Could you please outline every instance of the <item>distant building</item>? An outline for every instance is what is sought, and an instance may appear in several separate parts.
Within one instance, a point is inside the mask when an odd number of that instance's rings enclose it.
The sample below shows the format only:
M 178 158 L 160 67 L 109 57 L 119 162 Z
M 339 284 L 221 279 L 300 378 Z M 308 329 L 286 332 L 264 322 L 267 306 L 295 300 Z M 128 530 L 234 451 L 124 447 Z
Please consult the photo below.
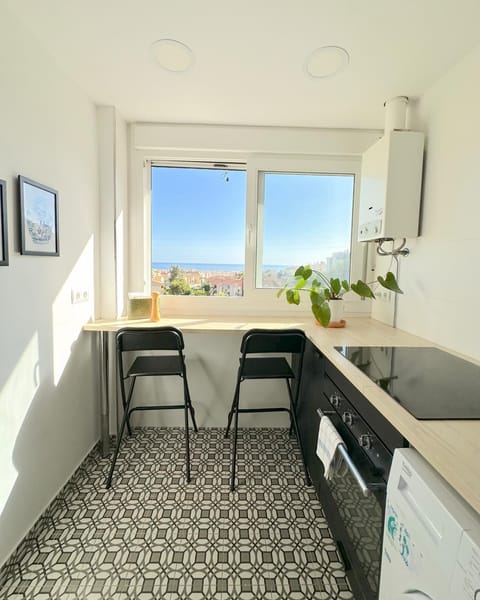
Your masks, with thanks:
M 234 272 L 230 275 L 210 275 L 205 279 L 210 286 L 210 295 L 242 296 L 243 296 L 243 277 L 238 277 Z
M 202 272 L 191 270 L 181 270 L 179 273 L 179 278 L 184 279 L 190 288 L 195 289 L 199 289 L 206 284 L 210 284 L 210 295 L 243 296 L 243 274 L 237 272 L 221 271 L 223 272 L 208 271 Z M 170 269 L 152 269 L 152 289 L 162 291 L 169 287 L 171 274 Z
M 342 280 L 346 278 L 347 282 L 350 278 L 350 254 L 349 250 L 343 250 L 345 251 L 334 252 L 331 256 L 327 257 L 326 274 L 330 277 L 337 277 Z
M 167 281 L 168 277 L 168 271 L 164 270 L 152 269 L 152 283 L 163 285 Z
M 181 277 L 185 279 L 190 286 L 195 287 L 200 287 L 204 279 L 200 273 L 200 272 L 192 270 L 181 270 Z

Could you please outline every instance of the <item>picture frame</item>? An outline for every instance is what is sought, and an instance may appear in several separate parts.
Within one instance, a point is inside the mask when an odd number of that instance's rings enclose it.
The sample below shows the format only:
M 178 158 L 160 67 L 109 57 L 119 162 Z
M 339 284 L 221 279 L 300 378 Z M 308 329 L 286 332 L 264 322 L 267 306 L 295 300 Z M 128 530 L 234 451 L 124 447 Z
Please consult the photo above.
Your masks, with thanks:
M 0 179 L 0 266 L 9 266 L 8 240 L 7 213 L 6 190 L 6 181 Z
M 58 191 L 23 176 L 19 175 L 20 223 L 20 254 L 25 255 L 59 256 L 58 208 Z

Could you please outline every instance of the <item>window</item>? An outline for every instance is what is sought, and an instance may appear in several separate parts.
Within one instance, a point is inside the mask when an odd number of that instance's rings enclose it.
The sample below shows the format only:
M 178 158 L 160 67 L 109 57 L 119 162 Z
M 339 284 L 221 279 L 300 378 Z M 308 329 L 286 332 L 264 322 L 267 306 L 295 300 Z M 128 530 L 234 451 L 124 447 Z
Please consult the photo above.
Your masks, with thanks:
M 168 295 L 217 296 L 243 296 L 245 263 L 246 174 L 243 165 L 214 164 L 210 166 L 169 166 L 151 165 L 152 192 L 151 201 L 151 259 L 152 289 Z
M 298 265 L 309 263 L 330 275 L 350 280 L 365 277 L 366 261 L 365 246 L 356 242 L 357 205 L 355 201 L 360 162 L 357 158 L 339 157 L 250 155 L 239 153 L 230 157 L 228 162 L 220 156 L 184 159 L 179 152 L 179 158 L 147 158 L 144 174 L 147 195 L 144 210 L 132 214 L 133 219 L 143 223 L 148 236 L 134 239 L 134 251 L 143 244 L 146 287 L 163 293 L 161 305 L 167 314 L 216 315 L 226 314 L 289 315 L 293 308 L 277 297 L 277 290 L 289 279 Z M 366 314 L 369 304 L 353 296 L 347 299 L 349 314 Z M 309 314 L 308 301 L 295 311 Z M 134 282 L 141 279 L 134 271 Z
M 307 263 L 328 275 L 350 280 L 350 264 L 354 179 L 353 175 L 342 175 L 262 172 L 259 176 L 258 233 L 256 280 L 256 288 L 279 288 L 291 279 L 297 266 Z

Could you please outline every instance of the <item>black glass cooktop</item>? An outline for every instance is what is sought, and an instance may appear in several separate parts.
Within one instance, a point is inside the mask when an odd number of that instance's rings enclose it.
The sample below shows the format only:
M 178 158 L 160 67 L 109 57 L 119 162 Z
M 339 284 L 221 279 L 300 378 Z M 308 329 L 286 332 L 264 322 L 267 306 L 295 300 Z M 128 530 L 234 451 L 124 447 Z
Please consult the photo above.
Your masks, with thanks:
M 417 419 L 480 419 L 480 366 L 471 363 L 439 349 L 430 347 L 362 347 L 344 346 L 335 348 L 374 382 L 396 400 Z

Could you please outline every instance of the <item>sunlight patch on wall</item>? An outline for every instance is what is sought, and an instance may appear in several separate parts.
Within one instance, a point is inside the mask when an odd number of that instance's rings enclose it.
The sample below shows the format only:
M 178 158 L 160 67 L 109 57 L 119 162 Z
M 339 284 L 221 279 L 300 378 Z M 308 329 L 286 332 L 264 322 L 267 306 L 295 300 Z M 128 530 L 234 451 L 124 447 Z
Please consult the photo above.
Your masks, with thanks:
M 94 249 L 93 236 L 91 236 L 74 266 L 56 297 L 52 306 L 53 348 L 54 386 L 58 384 L 70 357 L 73 345 L 80 334 L 83 326 L 92 317 L 94 310 Z
M 39 353 L 38 332 L 35 332 L 15 366 L 9 377 L 0 391 L 0 515 L 3 510 L 16 481 L 18 474 L 14 459 L 15 447 L 18 435 L 39 386 Z

